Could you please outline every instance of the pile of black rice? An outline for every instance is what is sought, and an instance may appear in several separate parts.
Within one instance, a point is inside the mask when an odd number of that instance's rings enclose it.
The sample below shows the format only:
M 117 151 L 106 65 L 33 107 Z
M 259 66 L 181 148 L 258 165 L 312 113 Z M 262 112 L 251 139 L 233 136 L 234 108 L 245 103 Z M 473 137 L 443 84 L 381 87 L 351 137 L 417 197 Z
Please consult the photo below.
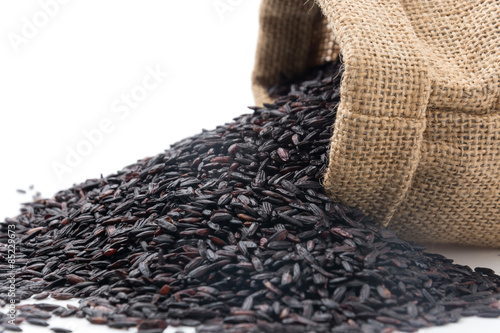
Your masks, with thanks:
M 178 142 L 162 154 L 141 160 L 108 177 L 91 180 L 58 193 L 51 199 L 39 199 L 24 206 L 20 215 L 1 224 L 0 241 L 7 246 L 9 228 L 16 229 L 15 300 L 51 297 L 58 299 L 81 298 L 79 307 L 63 307 L 46 303 L 19 306 L 15 325 L 8 324 L 9 316 L 0 317 L 3 327 L 12 330 L 20 329 L 16 325 L 25 320 L 35 325 L 47 325 L 45 320 L 52 315 L 86 317 L 90 322 L 120 328 L 135 327 L 141 332 L 161 332 L 169 325 L 197 326 L 197 332 L 391 332 L 395 330 L 414 332 L 420 328 L 456 322 L 463 316 L 499 317 L 500 279 L 491 269 L 461 266 L 442 256 L 423 252 L 424 248 L 399 239 L 392 231 L 381 229 L 357 211 L 332 201 L 323 191 L 321 179 L 328 165 L 328 151 L 338 104 L 341 69 L 339 64 L 327 64 L 297 81 L 275 87 L 271 92 L 279 96 L 273 104 L 252 108 L 253 113 L 238 117 L 233 122 Z M 8 248 L 2 247 L 0 303 L 10 303 L 8 277 L 11 271 L 6 261 Z

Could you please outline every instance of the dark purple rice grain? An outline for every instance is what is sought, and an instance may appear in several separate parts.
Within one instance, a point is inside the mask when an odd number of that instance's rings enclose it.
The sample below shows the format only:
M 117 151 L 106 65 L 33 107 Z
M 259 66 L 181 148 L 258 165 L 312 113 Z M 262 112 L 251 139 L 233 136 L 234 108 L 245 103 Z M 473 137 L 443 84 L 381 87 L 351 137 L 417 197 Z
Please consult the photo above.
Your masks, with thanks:
M 66 329 L 64 328 L 52 327 L 50 328 L 53 332 L 58 333 L 71 333 L 72 331 L 73 330 Z
M 22 332 L 23 330 L 19 326 L 10 324 L 6 322 L 3 322 L 1 325 L 1 327 L 7 331 L 18 332 Z
M 46 327 L 50 325 L 44 320 L 39 318 L 33 318 L 29 317 L 25 319 L 27 322 L 33 325 L 41 326 L 45 326 Z
M 20 215 L 0 225 L 0 242 L 7 243 L 7 225 L 15 224 L 17 234 L 16 289 L 19 298 L 51 296 L 58 299 L 82 298 L 79 307 L 39 304 L 19 307 L 28 322 L 42 322 L 51 314 L 84 318 L 93 323 L 119 328 L 136 327 L 141 332 L 162 332 L 166 326 L 195 325 L 198 332 L 390 332 L 396 329 L 411 332 L 420 328 L 454 322 L 463 316 L 500 317 L 500 278 L 490 269 L 461 266 L 442 256 L 422 252 L 425 248 L 399 239 L 392 231 L 378 228 L 356 210 L 331 201 L 322 190 L 321 179 L 328 165 L 328 150 L 338 103 L 341 69 L 338 64 L 330 64 L 308 74 L 305 80 L 273 87 L 272 91 L 279 94 L 275 103 L 253 108 L 254 113 L 240 116 L 233 122 L 178 142 L 162 154 L 141 160 L 108 177 L 92 180 L 58 193 L 51 199 L 37 199 L 23 208 Z M 0 284 L 0 301 L 7 301 L 8 283 Z M 2 265 L 0 273 L 6 276 L 9 266 Z M 0 247 L 0 255 L 6 257 L 6 247 Z M 51 328 L 55 332 L 69 332 L 63 329 Z

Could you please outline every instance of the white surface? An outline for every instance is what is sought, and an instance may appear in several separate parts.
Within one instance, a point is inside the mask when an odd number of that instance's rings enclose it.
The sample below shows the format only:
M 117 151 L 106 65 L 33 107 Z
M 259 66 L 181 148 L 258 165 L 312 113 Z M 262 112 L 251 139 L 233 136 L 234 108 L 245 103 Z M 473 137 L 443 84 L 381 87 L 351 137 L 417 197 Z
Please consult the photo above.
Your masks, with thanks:
M 15 189 L 26 189 L 31 185 L 44 196 L 52 196 L 56 191 L 87 179 L 109 174 L 141 158 L 157 154 L 179 139 L 226 122 L 247 111 L 246 106 L 254 104 L 249 84 L 254 58 L 258 24 L 258 0 L 202 0 L 180 1 L 150 0 L 143 1 L 111 0 L 60 1 L 58 7 L 50 7 L 51 14 L 45 23 L 42 5 L 56 0 L 0 1 L 0 33 L 3 37 L 0 43 L 0 107 L 3 125 L 0 131 L 0 218 L 16 215 L 20 202 L 31 200 L 30 193 L 21 196 Z M 445 254 L 463 264 L 491 267 L 500 272 L 499 251 L 435 248 L 435 252 Z M 458 324 L 424 330 L 431 333 L 496 332 L 500 331 L 500 320 L 468 318 Z M 98 140 L 87 147 L 89 154 L 78 160 L 59 178 L 54 170 L 54 163 L 65 163 L 69 151 L 84 147 L 88 140 L 84 133 L 100 128 L 107 119 L 112 128 Z M 54 318 L 51 325 L 72 328 L 76 332 L 112 332 L 108 327 L 89 325 L 86 320 Z M 121 100 L 127 94 L 140 92 L 144 82 L 151 89 L 138 105 L 127 110 Z M 148 72 L 158 70 L 169 73 L 156 87 Z M 49 332 L 46 328 L 22 325 L 25 332 Z M 34 18 L 41 27 L 31 31 L 27 28 Z M 12 40 L 22 41 L 18 48 L 13 47 Z

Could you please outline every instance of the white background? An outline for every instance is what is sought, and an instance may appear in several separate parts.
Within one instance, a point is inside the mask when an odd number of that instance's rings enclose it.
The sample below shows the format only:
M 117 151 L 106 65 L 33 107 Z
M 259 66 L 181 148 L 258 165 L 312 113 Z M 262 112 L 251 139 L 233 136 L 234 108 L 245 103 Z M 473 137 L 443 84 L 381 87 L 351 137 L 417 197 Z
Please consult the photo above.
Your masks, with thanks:
M 250 83 L 258 31 L 258 0 L 202 0 L 180 1 L 152 0 L 133 1 L 127 0 L 74 0 L 0 1 L 0 107 L 2 119 L 0 131 L 0 218 L 16 215 L 20 202 L 29 201 L 36 190 L 46 197 L 83 180 L 110 174 L 141 158 L 158 154 L 176 141 L 199 132 L 203 128 L 210 129 L 248 111 L 246 107 L 253 104 Z M 434 248 L 439 252 L 470 266 L 488 266 L 500 271 L 498 251 L 449 248 Z M 421 330 L 427 332 L 498 332 L 500 321 L 473 318 L 446 327 Z M 67 320 L 57 319 L 57 325 L 70 327 L 76 332 L 106 332 L 112 330 L 97 326 L 85 327 L 86 321 L 74 319 Z M 152 71 L 168 72 L 158 85 L 141 96 L 143 82 L 146 78 L 149 86 L 156 84 L 148 75 Z M 142 100 L 127 109 L 122 99 L 131 94 Z M 24 332 L 48 332 L 49 329 L 23 325 Z M 107 133 L 103 133 L 100 127 L 103 121 L 108 122 Z M 25 195 L 17 194 L 16 189 L 29 190 Z M 85 133 L 92 133 L 93 143 Z M 29 192 L 30 184 L 36 187 Z

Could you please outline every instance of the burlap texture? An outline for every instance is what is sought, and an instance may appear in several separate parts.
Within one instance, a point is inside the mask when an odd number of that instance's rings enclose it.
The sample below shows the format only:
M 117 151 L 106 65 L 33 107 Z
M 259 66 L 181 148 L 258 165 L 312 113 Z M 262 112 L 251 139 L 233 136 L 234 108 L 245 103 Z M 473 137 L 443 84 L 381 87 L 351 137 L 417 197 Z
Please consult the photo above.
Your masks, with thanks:
M 334 134 L 331 140 L 330 162 L 324 181 L 324 187 L 333 199 L 357 207 L 383 225 L 397 231 L 401 237 L 424 243 L 437 243 L 500 247 L 500 2 L 493 0 L 350 0 L 316 0 L 319 10 L 303 0 L 262 0 L 259 41 L 253 78 L 256 103 L 270 101 L 265 88 L 279 81 L 280 73 L 290 76 L 302 72 L 308 67 L 336 57 L 339 49 L 345 66 Z

